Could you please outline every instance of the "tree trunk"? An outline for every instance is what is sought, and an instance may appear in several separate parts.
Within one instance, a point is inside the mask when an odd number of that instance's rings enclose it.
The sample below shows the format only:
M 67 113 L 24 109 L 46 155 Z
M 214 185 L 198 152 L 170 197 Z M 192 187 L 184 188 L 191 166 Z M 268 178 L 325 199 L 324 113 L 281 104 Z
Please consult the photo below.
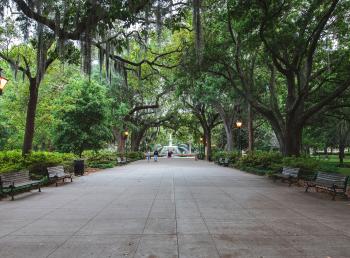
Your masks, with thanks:
M 253 119 L 253 114 L 251 105 L 248 102 L 248 120 L 247 124 L 248 128 L 248 151 L 250 152 L 254 150 L 254 136 Z
M 283 147 L 284 145 L 283 154 L 285 156 L 296 156 L 296 157 L 300 156 L 301 145 L 302 141 L 302 127 L 294 126 L 287 126 L 284 136 L 284 140 Z
M 142 129 L 139 131 L 133 131 L 131 139 L 131 151 L 139 151 L 140 149 L 140 145 L 146 131 L 146 129 Z
M 125 138 L 122 132 L 119 132 L 118 135 L 118 152 L 120 153 L 124 153 L 125 151 L 125 142 L 126 144 Z
M 22 151 L 22 155 L 25 155 L 30 153 L 32 149 L 33 142 L 35 129 L 35 121 L 36 111 L 38 99 L 38 87 L 36 78 L 31 78 L 30 81 L 29 94 L 29 98 L 27 110 L 26 122 L 24 139 Z
M 345 145 L 342 143 L 340 143 L 339 146 L 339 160 L 340 166 L 343 166 L 344 165 L 345 151 Z
M 232 124 L 227 124 L 225 120 L 224 121 L 224 125 L 226 136 L 226 145 L 225 147 L 226 151 L 233 151 L 234 146 L 233 145 L 233 135 Z
M 211 145 L 211 130 L 206 130 L 205 134 L 206 146 L 206 159 L 207 161 L 211 161 L 212 150 Z
M 275 133 L 280 146 L 280 150 L 283 156 L 296 156 L 296 157 L 300 156 L 301 145 L 302 141 L 302 132 L 303 128 L 297 124 L 297 122 L 293 120 L 293 121 L 286 125 L 284 130 L 283 131 L 280 127 L 276 126 L 275 127 L 273 123 L 271 123 L 273 130 Z
M 217 103 L 216 103 L 214 104 L 213 104 L 220 116 L 224 126 L 226 137 L 226 141 L 225 150 L 228 151 L 233 151 L 234 147 L 233 142 L 233 129 L 232 127 L 235 116 L 235 112 L 233 108 L 228 109 L 224 110 L 226 109 L 221 105 Z

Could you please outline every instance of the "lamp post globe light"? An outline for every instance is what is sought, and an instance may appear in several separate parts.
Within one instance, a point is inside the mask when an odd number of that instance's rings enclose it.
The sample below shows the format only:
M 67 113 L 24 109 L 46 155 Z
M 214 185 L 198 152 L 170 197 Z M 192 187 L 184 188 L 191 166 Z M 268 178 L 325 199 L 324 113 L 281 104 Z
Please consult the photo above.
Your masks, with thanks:
M 7 79 L 1 75 L 2 70 L 0 67 L 0 95 L 2 95 L 3 89 L 4 89 L 6 84 L 7 84 L 8 80 L 9 79 Z
M 200 157 L 202 157 L 202 145 L 204 145 L 203 137 L 200 137 L 200 148 L 199 146 Z
M 238 138 L 239 145 L 238 147 L 239 151 L 239 155 L 240 157 L 242 153 L 241 142 L 241 128 L 243 124 L 244 123 L 240 120 L 237 120 L 236 122 L 236 126 L 238 129 Z

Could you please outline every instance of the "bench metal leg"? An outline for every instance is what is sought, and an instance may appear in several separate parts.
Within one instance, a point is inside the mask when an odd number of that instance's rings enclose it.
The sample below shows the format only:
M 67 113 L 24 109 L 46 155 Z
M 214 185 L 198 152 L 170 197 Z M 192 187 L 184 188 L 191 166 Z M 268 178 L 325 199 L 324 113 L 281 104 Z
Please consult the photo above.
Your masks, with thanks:
M 333 193 L 332 196 L 333 194 L 332 199 L 334 201 L 337 193 L 336 190 L 335 186 L 334 188 L 333 186 Z
M 11 196 L 11 200 L 14 201 L 14 193 L 12 189 L 11 190 L 10 194 Z
M 310 186 L 309 183 L 306 183 L 306 186 L 305 193 L 307 193 Z

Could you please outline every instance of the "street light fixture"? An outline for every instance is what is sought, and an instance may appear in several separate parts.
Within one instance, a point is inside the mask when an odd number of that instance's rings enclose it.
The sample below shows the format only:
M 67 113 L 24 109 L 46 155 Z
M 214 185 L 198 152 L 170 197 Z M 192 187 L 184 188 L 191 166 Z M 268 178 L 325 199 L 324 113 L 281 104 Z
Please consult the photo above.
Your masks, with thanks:
M 129 135 L 129 132 L 127 131 L 126 132 L 125 130 L 124 135 L 126 139 Z
M 236 122 L 236 126 L 238 129 L 238 134 L 239 150 L 239 155 L 240 157 L 242 153 L 241 144 L 241 128 L 243 124 L 244 123 L 240 120 L 237 120 Z
M 9 79 L 5 79 L 7 78 L 1 76 L 2 69 L 0 67 L 0 95 L 2 95 L 3 89 L 4 89 L 6 84 L 7 84 L 8 80 Z

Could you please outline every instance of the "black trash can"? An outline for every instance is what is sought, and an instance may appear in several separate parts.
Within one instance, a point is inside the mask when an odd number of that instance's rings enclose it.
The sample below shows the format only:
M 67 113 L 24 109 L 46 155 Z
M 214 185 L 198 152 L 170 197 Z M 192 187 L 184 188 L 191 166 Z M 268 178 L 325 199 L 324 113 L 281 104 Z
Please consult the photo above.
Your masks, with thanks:
M 84 160 L 82 159 L 80 160 L 74 160 L 74 171 L 75 175 L 83 175 L 84 173 Z

